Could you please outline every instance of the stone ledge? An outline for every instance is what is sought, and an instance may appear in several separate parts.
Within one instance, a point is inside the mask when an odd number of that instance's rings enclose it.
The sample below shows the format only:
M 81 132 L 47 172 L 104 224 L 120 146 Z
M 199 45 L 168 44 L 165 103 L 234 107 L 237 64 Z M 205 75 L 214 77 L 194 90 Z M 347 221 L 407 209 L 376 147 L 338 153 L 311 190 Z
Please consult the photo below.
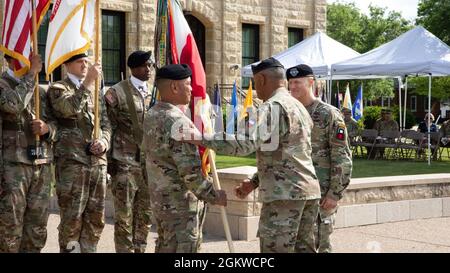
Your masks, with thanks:
M 260 24 L 267 24 L 269 18 L 265 16 L 254 15 L 246 14 L 242 14 L 241 13 L 240 18 L 241 23 L 245 23 Z
M 369 178 L 362 178 L 352 179 L 350 184 L 347 190 L 362 189 L 374 188 L 385 187 L 392 187 L 403 186 L 431 184 L 450 183 L 450 174 L 441 173 L 443 174 L 428 174 L 424 175 L 404 176 L 377 177 Z
M 129 12 L 133 12 L 135 9 L 135 4 L 133 3 L 123 1 L 119 1 L 115 0 L 115 1 L 108 2 L 102 1 L 101 4 L 101 9 L 112 10 L 116 11 Z
M 243 180 L 249 178 L 250 178 L 257 172 L 257 168 L 255 167 L 247 166 L 243 166 L 241 167 L 237 167 L 222 169 L 218 170 L 217 172 L 221 180 L 222 179 Z
M 287 27 L 305 28 L 309 29 L 310 27 L 311 29 L 312 25 L 311 21 L 307 20 L 288 19 L 287 19 L 286 18 L 286 23 Z

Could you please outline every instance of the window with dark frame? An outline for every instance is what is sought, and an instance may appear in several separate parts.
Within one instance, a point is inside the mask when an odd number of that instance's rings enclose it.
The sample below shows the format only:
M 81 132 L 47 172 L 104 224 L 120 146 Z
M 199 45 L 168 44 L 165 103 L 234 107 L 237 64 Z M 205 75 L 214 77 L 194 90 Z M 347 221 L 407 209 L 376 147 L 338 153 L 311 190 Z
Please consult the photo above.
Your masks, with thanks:
M 260 26 L 252 24 L 242 24 L 242 67 L 253 63 L 259 61 L 260 57 Z M 250 78 L 242 78 L 242 88 L 247 89 L 249 85 Z
M 118 12 L 102 10 L 102 68 L 106 85 L 113 85 L 121 81 L 123 76 L 124 78 L 126 73 L 125 62 L 125 16 L 123 12 Z
M 46 63 L 45 53 L 46 49 L 47 36 L 48 32 L 49 24 L 49 20 L 51 12 L 47 12 L 44 17 L 42 21 L 37 35 L 38 41 L 38 47 L 39 53 L 42 57 L 43 64 L 44 63 Z M 57 81 L 62 79 L 62 74 L 61 67 L 57 67 L 53 72 L 53 81 Z M 46 80 L 45 65 L 42 70 L 39 74 L 39 83 L 42 84 L 46 84 L 49 82 Z M 52 10 L 52 6 L 50 6 L 49 10 L 51 11 Z
M 300 28 L 288 28 L 288 46 L 289 48 L 304 40 L 304 30 Z
M 417 97 L 415 96 L 411 96 L 411 112 L 416 112 L 417 110 Z

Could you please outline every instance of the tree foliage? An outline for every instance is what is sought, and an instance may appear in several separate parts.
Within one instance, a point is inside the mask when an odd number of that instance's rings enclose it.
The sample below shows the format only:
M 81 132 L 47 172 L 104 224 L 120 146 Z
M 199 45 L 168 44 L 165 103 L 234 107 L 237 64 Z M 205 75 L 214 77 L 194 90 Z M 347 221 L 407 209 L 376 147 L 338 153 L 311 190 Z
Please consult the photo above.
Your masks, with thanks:
M 396 38 L 413 27 L 412 23 L 402 17 L 400 13 L 392 11 L 388 12 L 386 8 L 369 5 L 369 15 L 365 15 L 356 7 L 354 3 L 339 3 L 328 4 L 327 15 L 327 34 L 334 39 L 348 46 L 361 53 L 365 53 L 375 48 Z M 368 80 L 364 81 L 364 98 L 370 100 L 375 100 L 381 97 L 394 97 L 393 88 L 395 82 L 391 79 L 385 80 Z M 360 81 L 350 81 L 351 93 L 355 94 L 360 84 Z
M 418 8 L 418 16 L 416 23 L 423 26 L 439 38 L 448 45 L 450 44 L 450 0 L 420 0 Z M 433 78 L 432 85 L 432 97 L 439 99 L 450 99 L 450 77 L 445 77 L 443 78 Z M 412 80 L 412 83 L 415 88 L 414 93 L 421 95 L 428 95 L 428 78 L 417 78 Z
M 423 26 L 435 35 L 441 39 L 444 43 L 450 44 L 450 0 L 420 0 L 418 8 L 418 17 L 416 23 Z

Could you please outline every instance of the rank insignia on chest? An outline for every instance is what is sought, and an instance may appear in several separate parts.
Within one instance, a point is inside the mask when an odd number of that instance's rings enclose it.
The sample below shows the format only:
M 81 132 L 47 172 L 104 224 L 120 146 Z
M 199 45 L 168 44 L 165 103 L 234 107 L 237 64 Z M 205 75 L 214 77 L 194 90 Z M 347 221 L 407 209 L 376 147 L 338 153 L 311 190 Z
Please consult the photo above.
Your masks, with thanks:
M 345 127 L 341 126 L 339 126 L 336 132 L 336 139 L 341 140 L 345 140 Z

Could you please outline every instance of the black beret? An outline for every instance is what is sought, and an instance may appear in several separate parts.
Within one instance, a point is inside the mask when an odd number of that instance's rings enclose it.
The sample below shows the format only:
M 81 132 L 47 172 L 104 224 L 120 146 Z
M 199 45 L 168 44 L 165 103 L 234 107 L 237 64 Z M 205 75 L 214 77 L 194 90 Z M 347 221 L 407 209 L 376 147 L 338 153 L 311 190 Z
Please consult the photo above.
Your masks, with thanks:
M 187 78 L 191 76 L 192 75 L 192 71 L 191 70 L 187 64 L 170 64 L 172 65 L 168 65 L 164 66 L 157 70 L 156 75 L 156 79 L 158 79 L 182 80 Z
M 72 62 L 82 58 L 86 58 L 88 57 L 87 53 L 80 53 L 82 54 L 78 54 L 73 56 L 64 62 L 64 64 Z
M 290 68 L 286 71 L 286 76 L 288 80 L 294 78 L 310 77 L 314 77 L 314 74 L 312 68 L 307 65 L 303 64 L 301 64 L 294 67 Z
M 381 113 L 392 113 L 392 110 L 388 108 L 383 108 L 381 111 Z
M 259 64 L 251 66 L 253 74 L 254 75 L 264 70 L 271 68 L 278 68 L 276 67 L 284 68 L 284 66 L 276 59 L 272 57 L 271 57 L 260 62 Z
M 154 63 L 153 59 L 152 58 L 152 52 L 150 51 L 146 52 L 142 51 L 136 51 L 129 55 L 127 62 L 127 66 L 130 68 L 136 68 L 144 64 L 148 61 L 150 60 L 150 62 Z

